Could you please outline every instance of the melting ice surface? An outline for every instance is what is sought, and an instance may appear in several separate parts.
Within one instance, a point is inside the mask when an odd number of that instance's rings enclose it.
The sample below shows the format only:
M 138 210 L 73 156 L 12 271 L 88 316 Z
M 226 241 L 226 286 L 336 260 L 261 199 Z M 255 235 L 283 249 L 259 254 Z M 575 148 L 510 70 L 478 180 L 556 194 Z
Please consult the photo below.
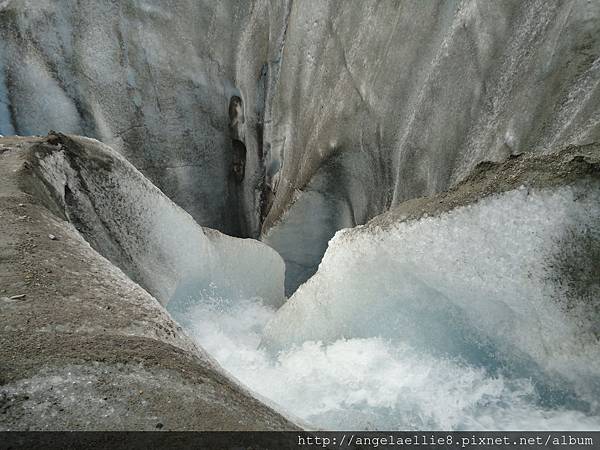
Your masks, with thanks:
M 316 428 L 328 429 L 403 430 L 424 429 L 556 429 L 600 429 L 598 342 L 589 342 L 588 323 L 574 312 L 579 307 L 571 305 L 574 324 L 561 311 L 560 290 L 556 290 L 546 269 L 548 258 L 570 234 L 599 238 L 600 201 L 597 188 L 592 196 L 567 189 L 554 194 L 521 191 L 437 218 L 399 224 L 370 236 L 365 234 L 334 239 L 318 273 L 277 312 L 257 299 L 233 300 L 222 298 L 215 286 L 169 305 L 172 314 L 221 365 L 250 389 Z

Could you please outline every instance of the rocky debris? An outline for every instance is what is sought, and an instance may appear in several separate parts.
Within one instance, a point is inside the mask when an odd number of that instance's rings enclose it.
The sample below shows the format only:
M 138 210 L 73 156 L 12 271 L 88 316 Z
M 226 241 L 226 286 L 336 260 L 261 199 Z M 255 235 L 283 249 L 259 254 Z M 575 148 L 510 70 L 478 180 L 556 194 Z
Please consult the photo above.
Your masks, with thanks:
M 384 226 L 405 220 L 419 219 L 424 216 L 435 216 L 461 206 L 468 205 L 488 196 L 505 192 L 523 187 L 541 189 L 567 185 L 588 177 L 595 178 L 600 175 L 600 144 L 595 143 L 579 146 L 569 146 L 559 151 L 545 154 L 530 153 L 511 156 L 500 162 L 485 161 L 480 163 L 455 186 L 447 191 L 433 195 L 409 200 L 372 219 L 367 225 L 371 227 Z

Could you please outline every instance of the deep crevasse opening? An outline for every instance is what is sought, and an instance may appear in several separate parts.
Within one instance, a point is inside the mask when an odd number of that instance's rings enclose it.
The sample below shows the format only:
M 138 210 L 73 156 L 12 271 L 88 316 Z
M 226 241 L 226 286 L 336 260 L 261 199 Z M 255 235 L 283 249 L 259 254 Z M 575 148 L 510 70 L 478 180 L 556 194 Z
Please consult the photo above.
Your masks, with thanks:
M 523 189 L 491 197 L 441 216 L 392 225 L 389 229 L 341 232 L 333 240 L 316 276 L 307 282 L 279 311 L 263 304 L 260 298 L 232 299 L 213 285 L 173 300 L 168 306 L 169 311 L 218 362 L 250 389 L 319 429 L 600 429 L 600 412 L 597 400 L 600 389 L 600 371 L 594 318 L 585 304 L 573 303 L 572 295 L 556 284 L 551 269 L 566 247 L 571 248 L 581 236 L 598 240 L 600 219 L 599 189 L 581 185 L 537 192 Z

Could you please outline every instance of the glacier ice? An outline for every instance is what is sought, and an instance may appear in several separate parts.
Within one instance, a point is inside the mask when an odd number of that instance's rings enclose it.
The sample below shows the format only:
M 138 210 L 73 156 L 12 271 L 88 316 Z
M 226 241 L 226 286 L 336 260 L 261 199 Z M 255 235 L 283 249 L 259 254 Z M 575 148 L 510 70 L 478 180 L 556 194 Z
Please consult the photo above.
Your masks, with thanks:
M 472 361 L 499 360 L 505 355 L 521 354 L 519 363 L 537 365 L 569 377 L 579 370 L 592 376 L 600 376 L 600 363 L 596 341 L 597 298 L 571 305 L 566 287 L 554 282 L 558 252 L 575 243 L 568 240 L 569 235 L 591 237 L 576 245 L 589 245 L 600 233 L 600 190 L 584 185 L 549 190 L 521 189 L 483 199 L 478 202 L 439 216 L 393 224 L 387 229 L 368 227 L 338 233 L 332 241 L 316 275 L 299 289 L 268 326 L 265 342 L 278 349 L 307 340 L 331 340 L 340 337 L 372 337 L 375 333 L 408 342 L 424 350 L 459 355 Z M 296 324 L 291 331 L 287 325 L 292 316 Z
M 240 235 L 258 235 L 282 253 L 288 266 L 287 293 L 291 293 L 315 271 L 329 240 L 338 229 L 359 224 L 405 200 L 442 191 L 453 185 L 479 161 L 529 151 L 541 153 L 570 144 L 598 141 L 600 2 L 556 2 L 402 2 L 322 2 L 316 7 L 305 2 L 188 2 L 180 4 L 140 0 L 118 2 L 83 0 L 72 8 L 68 0 L 0 2 L 0 133 L 44 133 L 50 128 L 90 135 L 108 142 L 202 224 Z M 333 241 L 319 273 L 274 317 L 263 340 L 266 349 L 250 353 L 272 359 L 267 349 L 283 350 L 279 360 L 265 362 L 283 374 L 290 360 L 314 360 L 323 386 L 346 382 L 336 369 L 345 353 L 396 355 L 401 362 L 430 357 L 437 364 L 408 366 L 424 371 L 437 366 L 481 374 L 487 398 L 490 378 L 520 388 L 499 388 L 494 399 L 541 397 L 539 402 L 524 400 L 522 411 L 597 410 L 591 399 L 598 393 L 596 291 L 572 292 L 573 255 L 594 258 L 586 249 L 570 246 L 572 235 L 597 237 L 593 205 L 572 217 L 567 202 L 536 191 L 530 195 L 514 193 L 431 219 L 341 233 Z M 46 180 L 54 186 L 61 208 L 95 246 L 174 311 L 192 312 L 208 299 L 220 299 L 221 308 L 239 307 L 261 324 L 282 299 L 280 287 L 283 270 L 278 256 L 254 242 L 234 240 L 199 227 L 148 183 L 135 185 L 141 174 L 129 169 L 105 178 L 90 165 L 81 172 L 59 157 L 45 159 Z M 278 399 L 316 422 L 343 424 L 344 404 L 360 405 L 362 400 L 330 400 L 329 408 L 307 411 L 296 399 Z M 448 415 L 433 413 L 430 422 L 403 416 L 400 425 L 471 427 L 468 407 Z M 231 183 L 233 137 L 243 143 L 247 157 L 244 179 Z M 245 124 L 232 135 L 226 107 L 233 97 L 243 100 Z M 354 423 L 389 424 L 372 408 Z M 509 426 L 490 411 L 491 422 L 474 426 Z M 399 407 L 408 397 L 380 405 Z M 520 205 L 520 215 L 512 215 L 510 202 Z M 252 298 L 263 302 L 254 316 Z M 256 333 L 256 325 L 240 334 Z

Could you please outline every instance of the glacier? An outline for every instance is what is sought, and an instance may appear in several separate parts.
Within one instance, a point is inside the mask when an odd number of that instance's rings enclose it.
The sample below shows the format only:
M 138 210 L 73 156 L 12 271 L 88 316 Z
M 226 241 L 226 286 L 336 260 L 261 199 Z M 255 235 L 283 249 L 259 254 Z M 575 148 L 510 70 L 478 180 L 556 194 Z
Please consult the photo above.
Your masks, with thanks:
M 423 1 L 235 1 L 79 0 L 0 0 L 0 135 L 47 135 L 27 138 L 31 176 L 17 189 L 19 198 L 34 198 L 92 246 L 84 252 L 108 260 L 148 294 L 154 314 L 170 312 L 202 348 L 265 402 L 305 422 L 307 428 L 354 429 L 596 429 L 600 428 L 599 271 L 598 143 L 600 131 L 600 2 L 549 0 L 483 2 L 476 0 Z M 67 297 L 92 322 L 89 299 L 113 300 L 105 284 L 95 291 Z M 11 137 L 0 142 L 0 155 L 12 161 L 25 142 Z M 163 344 L 193 345 L 183 336 L 162 336 L 163 319 L 155 323 Z M 40 399 L 55 374 L 50 371 L 38 376 Z M 121 333 L 135 333 L 108 315 L 100 316 Z M 73 368 L 76 379 L 96 380 L 94 373 Z M 6 229 L 19 228 L 13 204 L 1 206 L 16 218 Z M 11 388 L 20 395 L 28 390 L 20 381 Z M 34 311 L 1 297 L 8 307 Z M 135 316 L 144 317 L 144 301 Z
M 498 160 L 522 152 L 544 153 L 572 144 L 580 145 L 599 141 L 600 7 L 599 2 L 549 0 L 486 2 L 474 0 L 430 1 L 322 1 L 317 7 L 307 2 L 256 0 L 241 2 L 161 2 L 157 0 L 83 0 L 74 7 L 70 0 L 19 0 L 0 3 L 0 134 L 46 134 L 50 129 L 97 138 L 118 151 L 199 223 L 234 236 L 264 239 L 284 256 L 288 267 L 286 285 L 288 296 L 315 271 L 330 239 L 337 230 L 361 224 L 408 199 L 441 192 L 454 185 L 481 160 Z M 242 180 L 231 176 L 238 144 L 245 148 L 245 173 Z M 229 117 L 229 106 L 234 98 L 240 99 L 241 121 Z

